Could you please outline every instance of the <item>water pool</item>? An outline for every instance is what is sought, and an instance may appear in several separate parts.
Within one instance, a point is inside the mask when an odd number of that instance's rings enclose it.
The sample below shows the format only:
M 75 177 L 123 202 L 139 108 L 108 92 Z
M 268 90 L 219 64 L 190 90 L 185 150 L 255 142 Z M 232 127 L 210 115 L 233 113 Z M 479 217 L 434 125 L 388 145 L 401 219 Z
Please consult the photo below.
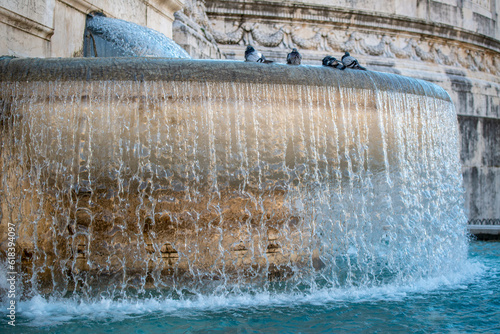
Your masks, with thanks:
M 228 298 L 202 297 L 188 301 L 168 300 L 112 301 L 104 299 L 93 303 L 84 303 L 68 300 L 49 300 L 39 297 L 23 302 L 19 306 L 15 327 L 8 326 L 4 310 L 0 331 L 14 333 L 205 333 L 377 333 L 491 333 L 500 332 L 500 243 L 475 241 L 470 244 L 468 264 L 463 266 L 463 272 L 448 274 L 403 286 L 389 286 L 366 290 L 354 289 L 321 290 L 305 295 L 241 295 Z

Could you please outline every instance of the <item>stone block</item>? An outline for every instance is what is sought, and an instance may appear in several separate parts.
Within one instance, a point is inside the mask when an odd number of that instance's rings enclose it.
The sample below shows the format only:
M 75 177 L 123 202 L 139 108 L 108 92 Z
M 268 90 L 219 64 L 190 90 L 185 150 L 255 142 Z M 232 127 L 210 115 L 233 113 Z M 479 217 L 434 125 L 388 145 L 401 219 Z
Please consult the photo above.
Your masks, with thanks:
M 82 56 L 83 38 L 84 37 L 85 21 L 86 16 L 72 7 L 66 5 L 60 2 L 56 2 L 54 14 L 58 18 L 54 22 L 54 34 L 51 39 L 51 56 L 56 57 L 63 55 L 66 57 L 77 56 Z

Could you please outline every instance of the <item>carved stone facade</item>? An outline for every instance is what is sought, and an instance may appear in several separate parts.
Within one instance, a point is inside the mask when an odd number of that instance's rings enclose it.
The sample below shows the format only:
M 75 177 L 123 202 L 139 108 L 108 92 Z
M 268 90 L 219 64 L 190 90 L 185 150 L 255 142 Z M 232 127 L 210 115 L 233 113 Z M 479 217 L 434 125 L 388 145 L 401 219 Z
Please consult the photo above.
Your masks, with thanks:
M 251 44 L 264 54 L 267 59 L 284 63 L 288 52 L 295 47 L 302 53 L 304 64 L 320 65 L 323 57 L 327 55 L 341 56 L 347 50 L 371 70 L 394 73 L 431 81 L 445 88 L 455 102 L 462 136 L 461 153 L 467 205 L 470 219 L 500 219 L 500 25 L 497 20 L 500 0 L 384 1 L 358 0 L 331 1 L 321 0 L 283 1 L 272 0 L 260 1 L 232 0 L 189 0 L 198 11 L 196 16 L 204 18 L 198 22 L 200 28 L 215 47 L 213 39 L 220 50 L 222 58 L 243 60 L 246 45 Z
M 173 39 L 180 45 L 190 54 L 192 58 L 199 59 L 221 59 L 221 54 L 216 39 L 207 27 L 209 27 L 209 20 L 206 13 L 206 9 L 204 1 L 196 0 L 186 0 L 183 9 L 175 13 L 175 20 L 173 26 Z

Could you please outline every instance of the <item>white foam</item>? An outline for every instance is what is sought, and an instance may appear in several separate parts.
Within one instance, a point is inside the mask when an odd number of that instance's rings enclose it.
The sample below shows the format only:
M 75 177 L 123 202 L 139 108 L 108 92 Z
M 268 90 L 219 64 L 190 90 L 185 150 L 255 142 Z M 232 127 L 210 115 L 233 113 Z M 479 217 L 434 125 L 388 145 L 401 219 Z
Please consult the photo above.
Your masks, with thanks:
M 306 293 L 289 293 L 275 294 L 268 292 L 218 296 L 214 295 L 201 295 L 188 299 L 157 298 L 118 300 L 104 298 L 93 301 L 83 301 L 75 298 L 65 299 L 45 298 L 40 295 L 19 303 L 18 313 L 27 321 L 27 326 L 52 326 L 80 320 L 91 321 L 102 321 L 108 319 L 115 321 L 154 313 L 165 314 L 182 317 L 198 313 L 219 311 L 230 309 L 247 309 L 266 307 L 294 307 L 302 305 L 332 305 L 348 303 L 358 303 L 376 301 L 399 301 L 409 298 L 425 298 L 425 294 L 441 290 L 462 289 L 471 283 L 481 279 L 486 270 L 485 266 L 479 263 L 468 260 L 461 268 L 459 272 L 453 272 L 434 277 L 422 279 L 404 284 L 392 284 L 375 287 L 359 287 L 320 289 Z

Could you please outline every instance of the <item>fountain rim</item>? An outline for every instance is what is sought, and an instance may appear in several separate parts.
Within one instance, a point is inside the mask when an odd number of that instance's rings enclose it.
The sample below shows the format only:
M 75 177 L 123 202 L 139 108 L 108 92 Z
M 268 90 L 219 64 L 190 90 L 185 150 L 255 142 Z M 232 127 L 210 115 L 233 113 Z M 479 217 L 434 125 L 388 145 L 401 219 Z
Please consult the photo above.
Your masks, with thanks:
M 437 85 L 427 81 L 394 74 L 372 71 L 364 71 L 347 69 L 341 70 L 319 65 L 304 65 L 296 66 L 277 63 L 267 64 L 228 60 L 179 59 L 171 58 L 145 57 L 57 58 L 18 58 L 2 57 L 0 61 L 0 82 L 41 82 L 60 81 L 64 82 L 77 81 L 91 82 L 96 81 L 172 81 L 195 82 L 224 82 L 266 84 L 281 84 L 306 86 L 337 87 L 407 93 L 435 98 L 451 102 L 450 96 L 444 89 Z

